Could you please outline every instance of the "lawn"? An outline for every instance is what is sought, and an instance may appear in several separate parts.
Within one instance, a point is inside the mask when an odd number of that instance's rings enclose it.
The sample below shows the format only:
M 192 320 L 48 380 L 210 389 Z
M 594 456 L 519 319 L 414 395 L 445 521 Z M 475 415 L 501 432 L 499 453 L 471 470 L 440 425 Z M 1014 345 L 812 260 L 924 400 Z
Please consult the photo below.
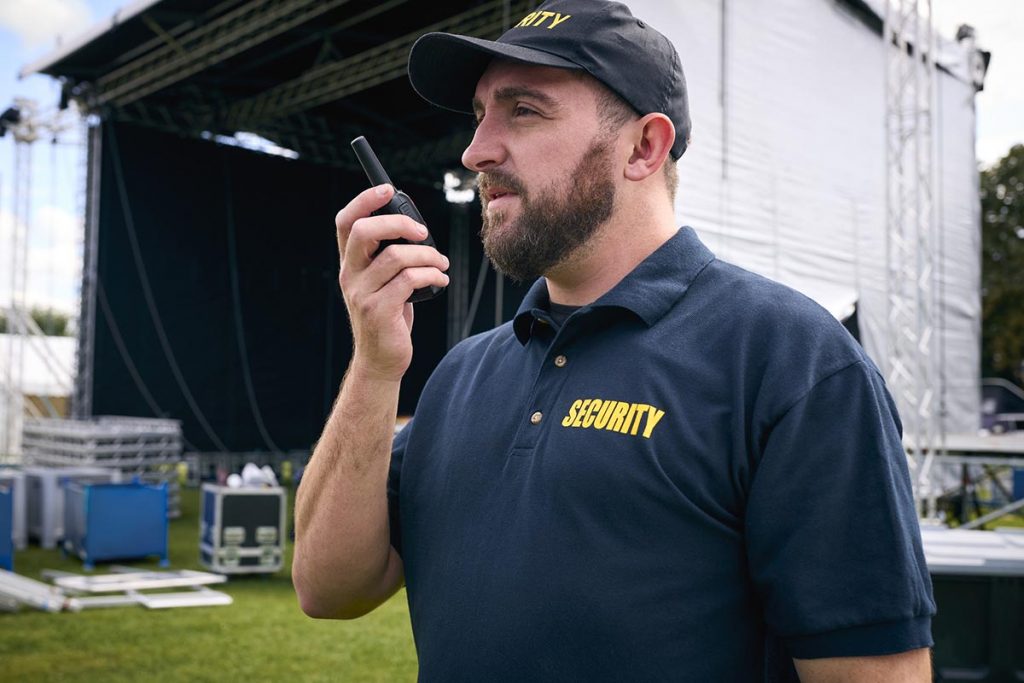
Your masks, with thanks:
M 231 606 L 150 610 L 135 606 L 54 614 L 25 609 L 15 614 L 0 613 L 0 681 L 62 682 L 189 681 L 415 681 L 417 668 L 404 590 L 369 615 L 353 622 L 312 620 L 299 610 L 289 574 L 292 547 L 288 544 L 285 569 L 271 576 L 242 576 L 212 587 L 230 594 L 235 599 Z M 182 516 L 170 523 L 170 560 L 172 569 L 203 569 L 198 563 L 198 490 L 182 491 Z M 51 568 L 82 573 L 81 563 L 61 556 L 59 551 L 32 547 L 15 554 L 15 569 L 21 574 L 40 580 L 42 569 Z M 155 561 L 131 563 L 138 568 L 158 568 Z M 94 573 L 105 573 L 110 570 L 100 563 Z

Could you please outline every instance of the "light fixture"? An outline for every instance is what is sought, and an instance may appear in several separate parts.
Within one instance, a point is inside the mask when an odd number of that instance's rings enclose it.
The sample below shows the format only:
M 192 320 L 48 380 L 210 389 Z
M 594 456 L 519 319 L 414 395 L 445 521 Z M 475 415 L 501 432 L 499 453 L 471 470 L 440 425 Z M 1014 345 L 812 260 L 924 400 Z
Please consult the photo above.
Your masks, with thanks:
M 464 173 L 448 171 L 444 175 L 444 182 L 445 198 L 447 202 L 454 204 L 467 204 L 473 202 L 476 197 L 475 184 L 475 176 Z

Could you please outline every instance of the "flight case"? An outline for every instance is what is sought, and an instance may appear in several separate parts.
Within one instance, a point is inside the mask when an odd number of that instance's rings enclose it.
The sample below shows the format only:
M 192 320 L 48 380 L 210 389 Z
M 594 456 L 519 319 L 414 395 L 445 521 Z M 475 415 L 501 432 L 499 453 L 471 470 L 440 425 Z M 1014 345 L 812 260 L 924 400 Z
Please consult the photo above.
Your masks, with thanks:
M 285 490 L 280 487 L 243 487 L 235 488 L 205 483 L 202 488 L 202 510 L 200 518 L 200 563 L 212 571 L 227 574 L 254 573 L 273 573 L 283 568 L 286 504 Z

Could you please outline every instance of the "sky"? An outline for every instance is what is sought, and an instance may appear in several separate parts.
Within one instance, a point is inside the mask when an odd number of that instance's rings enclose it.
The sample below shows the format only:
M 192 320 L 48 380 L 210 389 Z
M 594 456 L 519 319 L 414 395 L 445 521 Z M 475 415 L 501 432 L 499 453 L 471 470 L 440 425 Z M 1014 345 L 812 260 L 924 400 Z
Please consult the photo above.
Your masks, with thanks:
M 55 146 L 46 134 L 31 150 L 33 172 L 27 293 L 27 304 L 55 308 L 73 315 L 77 309 L 80 278 L 84 173 L 78 128 L 61 133 Z M 1024 48 L 1024 0 L 933 0 L 936 26 L 944 36 L 953 37 L 959 24 L 968 23 L 976 28 L 979 47 L 994 53 L 983 91 L 977 95 L 977 154 L 980 166 L 988 166 L 1006 154 L 1012 145 L 1024 142 Z M 0 0 L 0 112 L 20 96 L 36 100 L 44 113 L 55 111 L 60 89 L 54 80 L 38 74 L 19 81 L 17 74 L 22 67 L 53 51 L 63 39 L 69 38 L 114 15 L 119 8 L 131 4 L 123 0 Z M 9 274 L 14 154 L 11 137 L 0 138 L 0 306 L 9 302 L 11 286 Z

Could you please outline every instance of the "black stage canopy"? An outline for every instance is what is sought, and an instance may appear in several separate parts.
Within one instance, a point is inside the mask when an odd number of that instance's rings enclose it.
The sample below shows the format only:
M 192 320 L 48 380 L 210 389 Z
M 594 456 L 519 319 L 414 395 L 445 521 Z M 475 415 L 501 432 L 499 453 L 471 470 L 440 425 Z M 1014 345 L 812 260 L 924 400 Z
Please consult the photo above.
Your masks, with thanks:
M 488 275 L 477 236 L 479 205 L 446 202 L 444 173 L 461 169 L 460 154 L 472 135 L 469 117 L 437 110 L 418 99 L 406 80 L 406 59 L 412 42 L 427 30 L 446 30 L 492 38 L 538 2 L 413 2 L 405 0 L 230 0 L 217 4 L 196 0 L 147 0 L 131 6 L 81 40 L 24 70 L 60 78 L 64 95 L 90 113 L 88 202 L 78 380 L 73 404 L 76 416 L 108 414 L 180 418 L 190 447 L 200 451 L 307 450 L 318 436 L 350 357 L 351 338 L 337 282 L 338 261 L 332 218 L 348 199 L 368 185 L 348 145 L 360 133 L 372 142 L 397 185 L 412 194 L 441 248 L 452 260 L 452 283 L 443 298 L 417 306 L 414 362 L 403 386 L 399 412 L 410 414 L 426 379 L 451 343 L 510 317 L 525 290 Z M 294 159 L 248 151 L 216 142 L 237 143 L 250 132 L 298 154 Z

